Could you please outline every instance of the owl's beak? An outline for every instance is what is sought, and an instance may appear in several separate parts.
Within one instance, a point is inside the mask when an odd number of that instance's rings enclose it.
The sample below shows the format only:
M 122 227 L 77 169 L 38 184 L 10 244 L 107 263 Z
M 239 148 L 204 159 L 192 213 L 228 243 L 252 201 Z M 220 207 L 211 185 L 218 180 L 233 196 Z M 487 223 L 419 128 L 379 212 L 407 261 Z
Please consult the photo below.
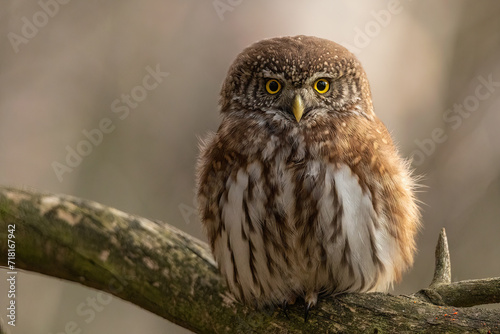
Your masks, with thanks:
M 296 94 L 294 99 L 292 107 L 292 111 L 298 123 L 300 121 L 303 115 L 304 109 L 304 104 L 300 94 Z

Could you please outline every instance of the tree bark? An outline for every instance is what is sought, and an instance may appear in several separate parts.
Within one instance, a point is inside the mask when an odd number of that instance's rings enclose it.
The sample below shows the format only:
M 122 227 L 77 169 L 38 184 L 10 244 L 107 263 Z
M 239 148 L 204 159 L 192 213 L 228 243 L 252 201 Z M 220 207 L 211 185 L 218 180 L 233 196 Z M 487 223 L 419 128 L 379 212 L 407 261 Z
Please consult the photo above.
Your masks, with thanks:
M 304 322 L 302 301 L 288 307 L 288 317 L 278 307 L 256 310 L 236 302 L 227 291 L 206 244 L 165 223 L 134 216 L 94 202 L 65 195 L 44 194 L 34 191 L 0 187 L 0 265 L 7 266 L 7 231 L 14 226 L 15 244 L 15 267 L 77 282 L 112 294 L 137 305 L 197 333 L 338 333 L 440 333 L 492 333 L 500 331 L 500 310 L 469 307 L 475 305 L 500 302 L 500 277 L 451 283 L 449 254 L 444 229 L 441 234 L 436 255 L 436 273 L 431 286 L 409 296 L 396 296 L 382 293 L 346 294 L 335 297 L 323 297 L 311 314 L 308 322 Z

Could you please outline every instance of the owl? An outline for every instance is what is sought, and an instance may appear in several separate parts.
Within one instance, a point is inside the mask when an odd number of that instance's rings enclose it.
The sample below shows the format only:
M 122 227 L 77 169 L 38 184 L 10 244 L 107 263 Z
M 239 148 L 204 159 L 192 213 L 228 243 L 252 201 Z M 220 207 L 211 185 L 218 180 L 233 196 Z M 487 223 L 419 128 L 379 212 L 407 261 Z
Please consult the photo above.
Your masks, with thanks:
M 217 131 L 202 142 L 197 167 L 197 192 L 200 215 L 215 259 L 229 289 L 238 300 L 258 307 L 271 304 L 287 305 L 299 297 L 304 299 L 307 311 L 317 303 L 319 294 L 338 294 L 348 292 L 386 291 L 412 265 L 415 249 L 415 238 L 420 222 L 419 209 L 414 195 L 415 181 L 411 174 L 408 162 L 400 157 L 387 129 L 374 113 L 369 85 L 365 72 L 356 57 L 342 46 L 331 41 L 314 37 L 298 36 L 267 39 L 253 44 L 240 53 L 230 68 L 222 87 L 220 101 L 221 123 Z

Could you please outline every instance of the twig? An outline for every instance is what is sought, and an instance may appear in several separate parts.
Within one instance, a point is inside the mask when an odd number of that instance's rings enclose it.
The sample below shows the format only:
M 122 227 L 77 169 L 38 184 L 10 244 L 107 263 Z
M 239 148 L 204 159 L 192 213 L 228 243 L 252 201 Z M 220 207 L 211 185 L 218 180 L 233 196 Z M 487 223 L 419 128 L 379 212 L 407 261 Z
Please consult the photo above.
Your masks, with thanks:
M 435 270 L 433 279 L 429 287 L 418 292 L 415 296 L 421 297 L 430 302 L 437 305 L 461 307 L 467 307 L 485 304 L 500 302 L 500 277 L 474 280 L 469 280 L 451 283 L 451 269 L 450 256 L 445 228 L 442 228 L 437 244 L 435 254 Z
M 439 237 L 435 252 L 435 270 L 433 279 L 430 285 L 431 288 L 435 287 L 441 284 L 451 284 L 451 269 L 450 256 L 445 228 L 442 228 Z

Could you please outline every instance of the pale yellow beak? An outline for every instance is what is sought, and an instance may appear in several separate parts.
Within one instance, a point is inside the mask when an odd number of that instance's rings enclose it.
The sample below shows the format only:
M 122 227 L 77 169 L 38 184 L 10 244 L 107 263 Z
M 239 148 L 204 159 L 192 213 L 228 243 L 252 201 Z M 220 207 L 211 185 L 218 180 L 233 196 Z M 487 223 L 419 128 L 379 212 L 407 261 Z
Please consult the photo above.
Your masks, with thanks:
M 301 94 L 297 94 L 294 99 L 292 109 L 292 111 L 298 123 L 300 121 L 303 115 L 304 110 L 304 106 L 303 101 L 300 95 Z

